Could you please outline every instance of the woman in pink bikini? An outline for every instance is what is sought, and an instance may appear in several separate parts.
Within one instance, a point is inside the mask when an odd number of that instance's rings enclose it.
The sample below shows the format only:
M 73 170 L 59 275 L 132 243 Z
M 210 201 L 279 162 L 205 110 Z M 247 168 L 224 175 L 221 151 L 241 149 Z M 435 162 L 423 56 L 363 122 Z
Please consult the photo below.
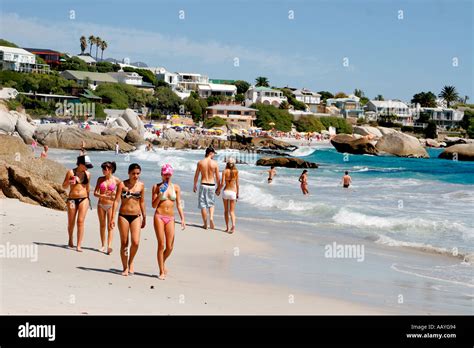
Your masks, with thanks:
M 98 178 L 93 195 L 98 198 L 97 210 L 100 226 L 100 237 L 102 246 L 100 250 L 102 252 L 106 252 L 108 256 L 112 251 L 113 229 L 110 228 L 110 223 L 112 216 L 112 211 L 111 209 L 114 203 L 116 190 L 121 181 L 113 175 L 116 170 L 116 162 L 103 162 L 101 166 L 104 176 Z M 108 226 L 107 245 L 106 249 L 106 237 L 105 230 Z
M 173 249 L 175 228 L 174 223 L 174 207 L 176 205 L 181 221 L 181 228 L 185 230 L 185 224 L 184 213 L 181 204 L 181 191 L 179 186 L 171 182 L 171 178 L 173 174 L 173 168 L 168 164 L 164 164 L 161 170 L 162 182 L 153 186 L 152 193 L 152 207 L 156 209 L 154 217 L 154 227 L 158 242 L 158 249 L 157 256 L 159 269 L 160 273 L 158 278 L 164 280 L 168 271 L 165 266 L 165 262 L 170 255 Z

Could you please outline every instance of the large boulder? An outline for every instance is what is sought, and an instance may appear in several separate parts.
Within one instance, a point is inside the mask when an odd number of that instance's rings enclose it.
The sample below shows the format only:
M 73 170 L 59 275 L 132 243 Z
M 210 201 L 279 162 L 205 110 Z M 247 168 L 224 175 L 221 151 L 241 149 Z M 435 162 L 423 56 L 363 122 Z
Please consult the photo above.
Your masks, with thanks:
M 0 110 L 0 134 L 10 134 L 14 132 L 16 128 L 16 125 L 18 120 L 18 116 L 15 114 L 11 114 L 11 113 L 4 110 Z
M 444 151 L 437 157 L 447 159 L 456 159 L 462 161 L 474 161 L 474 143 L 470 143 L 468 144 L 459 144 L 450 146 L 444 149 Z
M 126 134 L 125 141 L 128 143 L 136 145 L 142 144 L 145 142 L 143 137 L 141 136 L 137 130 L 133 129 Z
M 124 119 L 119 117 L 110 125 L 115 126 L 117 126 L 122 128 L 126 130 L 127 132 L 133 128 L 127 123 Z
M 370 140 L 366 137 L 356 138 L 351 135 L 347 134 L 339 134 L 334 136 L 331 140 L 331 144 L 335 147 L 338 152 L 354 154 L 377 154 L 375 147 L 375 141 Z
M 191 134 L 187 132 L 179 132 L 175 130 L 172 128 L 166 128 L 163 132 L 163 138 L 170 141 L 183 140 L 192 138 L 192 134 Z
M 6 197 L 19 199 L 23 202 L 40 205 L 54 209 L 62 210 L 66 210 L 65 200 L 67 196 L 66 192 L 61 185 L 67 170 L 64 166 L 52 160 L 41 158 L 35 158 L 30 148 L 20 138 L 4 135 L 0 135 L 0 189 Z
M 145 129 L 143 123 L 136 112 L 131 109 L 126 109 L 120 118 L 124 120 L 131 128 L 135 130 L 143 137 Z
M 269 157 L 260 158 L 257 162 L 257 166 L 271 166 L 291 168 L 318 168 L 318 165 L 316 163 L 305 161 L 299 158 L 291 157 L 275 157 L 271 158 Z
M 122 139 L 123 140 L 125 140 L 126 137 L 129 129 L 130 130 L 132 129 L 128 128 L 128 130 L 122 127 L 116 126 L 118 127 L 108 127 L 104 129 L 101 133 L 103 135 L 113 135 L 118 137 Z
M 33 142 L 33 138 L 35 131 L 36 127 L 31 124 L 27 121 L 26 117 L 22 117 L 18 119 L 18 121 L 16 125 L 16 129 L 19 134 L 23 140 L 26 144 L 30 144 Z
M 363 135 L 361 136 L 371 135 L 378 138 L 382 137 L 383 135 L 379 129 L 375 127 L 367 126 L 354 126 L 353 129 L 353 133 L 356 134 Z
M 393 133 L 397 133 L 398 131 L 394 129 L 386 127 L 377 127 L 377 128 L 382 135 L 382 136 L 385 135 L 391 134 Z
M 52 124 L 41 125 L 36 128 L 35 135 L 36 139 L 42 144 L 55 148 L 72 149 L 80 149 L 84 140 L 86 150 L 115 150 L 115 145 L 118 141 L 121 151 L 126 152 L 135 150 L 135 147 L 125 142 L 119 137 L 112 135 L 102 135 L 78 128 L 64 125 Z
M 397 132 L 385 135 L 380 139 L 376 142 L 375 148 L 378 154 L 388 154 L 403 157 L 425 158 L 429 158 L 427 151 L 423 148 L 417 138 L 400 132 Z

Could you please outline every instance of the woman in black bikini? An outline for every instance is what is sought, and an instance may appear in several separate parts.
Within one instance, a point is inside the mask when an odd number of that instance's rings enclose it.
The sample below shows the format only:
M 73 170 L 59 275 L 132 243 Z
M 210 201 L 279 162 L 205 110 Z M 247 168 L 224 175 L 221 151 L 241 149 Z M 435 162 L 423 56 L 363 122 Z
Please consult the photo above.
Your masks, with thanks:
M 122 276 L 134 275 L 134 266 L 133 261 L 138 249 L 141 229 L 145 227 L 146 223 L 146 219 L 145 200 L 144 195 L 145 191 L 144 184 L 138 179 L 141 172 L 141 168 L 138 164 L 134 163 L 130 165 L 128 170 L 129 178 L 118 185 L 116 194 L 112 209 L 112 216 L 110 220 L 109 227 L 111 229 L 115 228 L 115 223 L 114 219 L 116 210 L 121 199 L 121 205 L 119 210 L 118 227 L 120 233 L 121 245 L 120 253 L 123 266 Z M 131 240 L 130 252 L 127 253 L 129 241 L 129 232 L 130 230 Z
M 74 225 L 76 224 L 76 216 L 77 218 L 77 252 L 83 252 L 81 247 L 84 234 L 84 222 L 89 206 L 90 178 L 90 173 L 86 170 L 89 168 L 93 168 L 89 156 L 79 156 L 77 159 L 77 167 L 67 172 L 62 186 L 65 190 L 69 186 L 70 190 L 67 201 L 68 225 L 68 237 L 69 235 L 68 245 L 70 248 L 74 247 L 73 240 Z

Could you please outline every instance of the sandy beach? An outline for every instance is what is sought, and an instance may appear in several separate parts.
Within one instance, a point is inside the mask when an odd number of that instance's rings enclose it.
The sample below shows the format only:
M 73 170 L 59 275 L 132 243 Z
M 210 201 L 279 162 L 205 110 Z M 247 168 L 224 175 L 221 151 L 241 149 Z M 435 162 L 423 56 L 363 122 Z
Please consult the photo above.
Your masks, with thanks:
M 263 243 L 249 238 L 243 233 L 229 235 L 220 230 L 204 231 L 191 221 L 184 232 L 177 228 L 175 247 L 168 265 L 170 273 L 165 281 L 157 280 L 156 248 L 157 244 L 150 215 L 147 220 L 148 224 L 142 232 L 140 248 L 137 255 L 135 275 L 127 277 L 120 276 L 119 237 L 115 230 L 114 251 L 109 257 L 98 251 L 99 241 L 98 223 L 95 210 L 88 212 L 83 254 L 66 248 L 66 213 L 23 203 L 16 200 L 0 198 L 0 219 L 1 245 L 10 249 L 21 246 L 32 247 L 30 257 L 16 258 L 11 254 L 1 259 L 1 269 L 0 306 L 2 314 L 384 314 L 385 310 L 305 293 L 291 288 L 242 282 L 232 276 L 234 270 L 251 272 L 260 265 L 240 261 L 249 255 L 263 259 L 274 251 Z

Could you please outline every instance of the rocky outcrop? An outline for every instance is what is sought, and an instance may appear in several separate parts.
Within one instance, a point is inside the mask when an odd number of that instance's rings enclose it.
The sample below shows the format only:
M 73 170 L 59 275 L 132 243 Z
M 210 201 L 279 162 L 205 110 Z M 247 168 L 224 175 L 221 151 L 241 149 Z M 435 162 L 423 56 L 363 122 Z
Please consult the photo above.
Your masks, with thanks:
M 416 138 L 394 130 L 387 131 L 388 128 L 378 127 L 380 128 L 368 127 L 359 127 L 357 131 L 359 134 L 350 135 L 346 134 L 338 134 L 331 139 L 331 143 L 336 149 L 339 152 L 354 154 L 391 155 L 405 157 L 428 158 L 429 156 L 425 149 L 421 145 L 418 139 Z M 377 132 L 373 129 L 378 129 L 383 136 L 376 136 Z M 365 136 L 359 133 L 367 133 Z
M 377 154 L 387 154 L 394 155 L 400 157 L 429 158 L 429 156 L 425 149 L 421 145 L 418 139 L 412 136 L 407 135 L 400 132 L 385 135 L 378 140 L 375 147 Z
M 35 126 L 30 123 L 31 119 L 25 112 L 9 111 L 2 103 L 2 107 L 0 109 L 0 134 L 8 135 L 9 134 L 18 133 L 25 143 L 30 144 L 32 143 Z
M 101 135 L 111 135 L 116 136 L 125 141 L 126 135 L 127 137 L 128 130 L 122 127 L 118 127 L 118 126 L 113 128 L 109 127 L 105 128 L 101 133 Z M 131 130 L 130 128 L 127 129 Z
M 127 134 L 125 138 L 125 141 L 130 144 L 137 146 L 141 144 L 145 143 L 143 136 L 141 136 L 137 130 L 131 129 Z
M 358 134 L 363 136 L 372 135 L 373 137 L 377 137 L 379 138 L 383 136 L 383 135 L 379 129 L 375 127 L 367 126 L 354 126 L 353 129 L 353 134 Z
M 474 139 L 468 139 L 457 137 L 446 137 L 445 136 L 444 141 L 448 147 L 453 145 L 460 144 L 465 144 L 474 143 Z
M 474 143 L 470 143 L 468 144 L 459 144 L 450 146 L 444 149 L 444 151 L 438 156 L 439 158 L 455 160 L 466 161 L 474 161 Z
M 182 140 L 189 139 L 193 138 L 192 134 L 187 132 L 178 132 L 172 128 L 167 128 L 163 130 L 163 134 L 162 137 L 167 140 L 170 141 Z
M 425 138 L 424 144 L 425 142 L 425 146 L 429 147 L 433 147 L 437 148 L 441 147 L 441 144 L 435 140 L 433 139 L 428 139 L 430 138 L 426 139 Z
M 131 130 L 137 131 L 139 135 L 143 138 L 145 133 L 145 129 L 143 123 L 136 112 L 131 109 L 126 109 L 122 115 L 109 124 L 107 128 L 113 129 L 117 127 L 124 129 L 127 132 Z
M 135 147 L 125 142 L 119 137 L 112 135 L 102 135 L 78 128 L 57 124 L 48 124 L 44 125 L 40 125 L 36 128 L 35 135 L 36 139 L 42 144 L 55 148 L 72 149 L 80 149 L 84 140 L 86 150 L 114 150 L 116 142 L 118 142 L 122 152 L 127 152 L 135 150 Z
M 275 150 L 292 151 L 293 151 L 298 148 L 297 147 L 288 143 L 269 137 L 254 137 L 251 139 L 251 143 L 254 147 L 259 148 L 263 148 Z
M 258 160 L 256 164 L 259 166 L 273 166 L 277 167 L 296 168 L 318 168 L 318 165 L 316 163 L 305 161 L 299 158 L 291 157 L 272 157 L 274 158 L 265 157 Z
M 354 154 L 371 154 L 376 155 L 375 142 L 364 137 L 360 138 L 356 138 L 351 135 L 345 134 L 338 134 L 331 139 L 331 144 L 335 147 L 338 152 Z
M 58 210 L 66 210 L 66 206 L 65 201 L 68 195 L 61 185 L 67 170 L 65 167 L 58 163 L 48 159 L 38 158 L 34 158 L 30 149 L 20 138 L 4 135 L 0 135 L 0 190 L 5 197 L 18 199 L 23 202 L 39 205 Z

